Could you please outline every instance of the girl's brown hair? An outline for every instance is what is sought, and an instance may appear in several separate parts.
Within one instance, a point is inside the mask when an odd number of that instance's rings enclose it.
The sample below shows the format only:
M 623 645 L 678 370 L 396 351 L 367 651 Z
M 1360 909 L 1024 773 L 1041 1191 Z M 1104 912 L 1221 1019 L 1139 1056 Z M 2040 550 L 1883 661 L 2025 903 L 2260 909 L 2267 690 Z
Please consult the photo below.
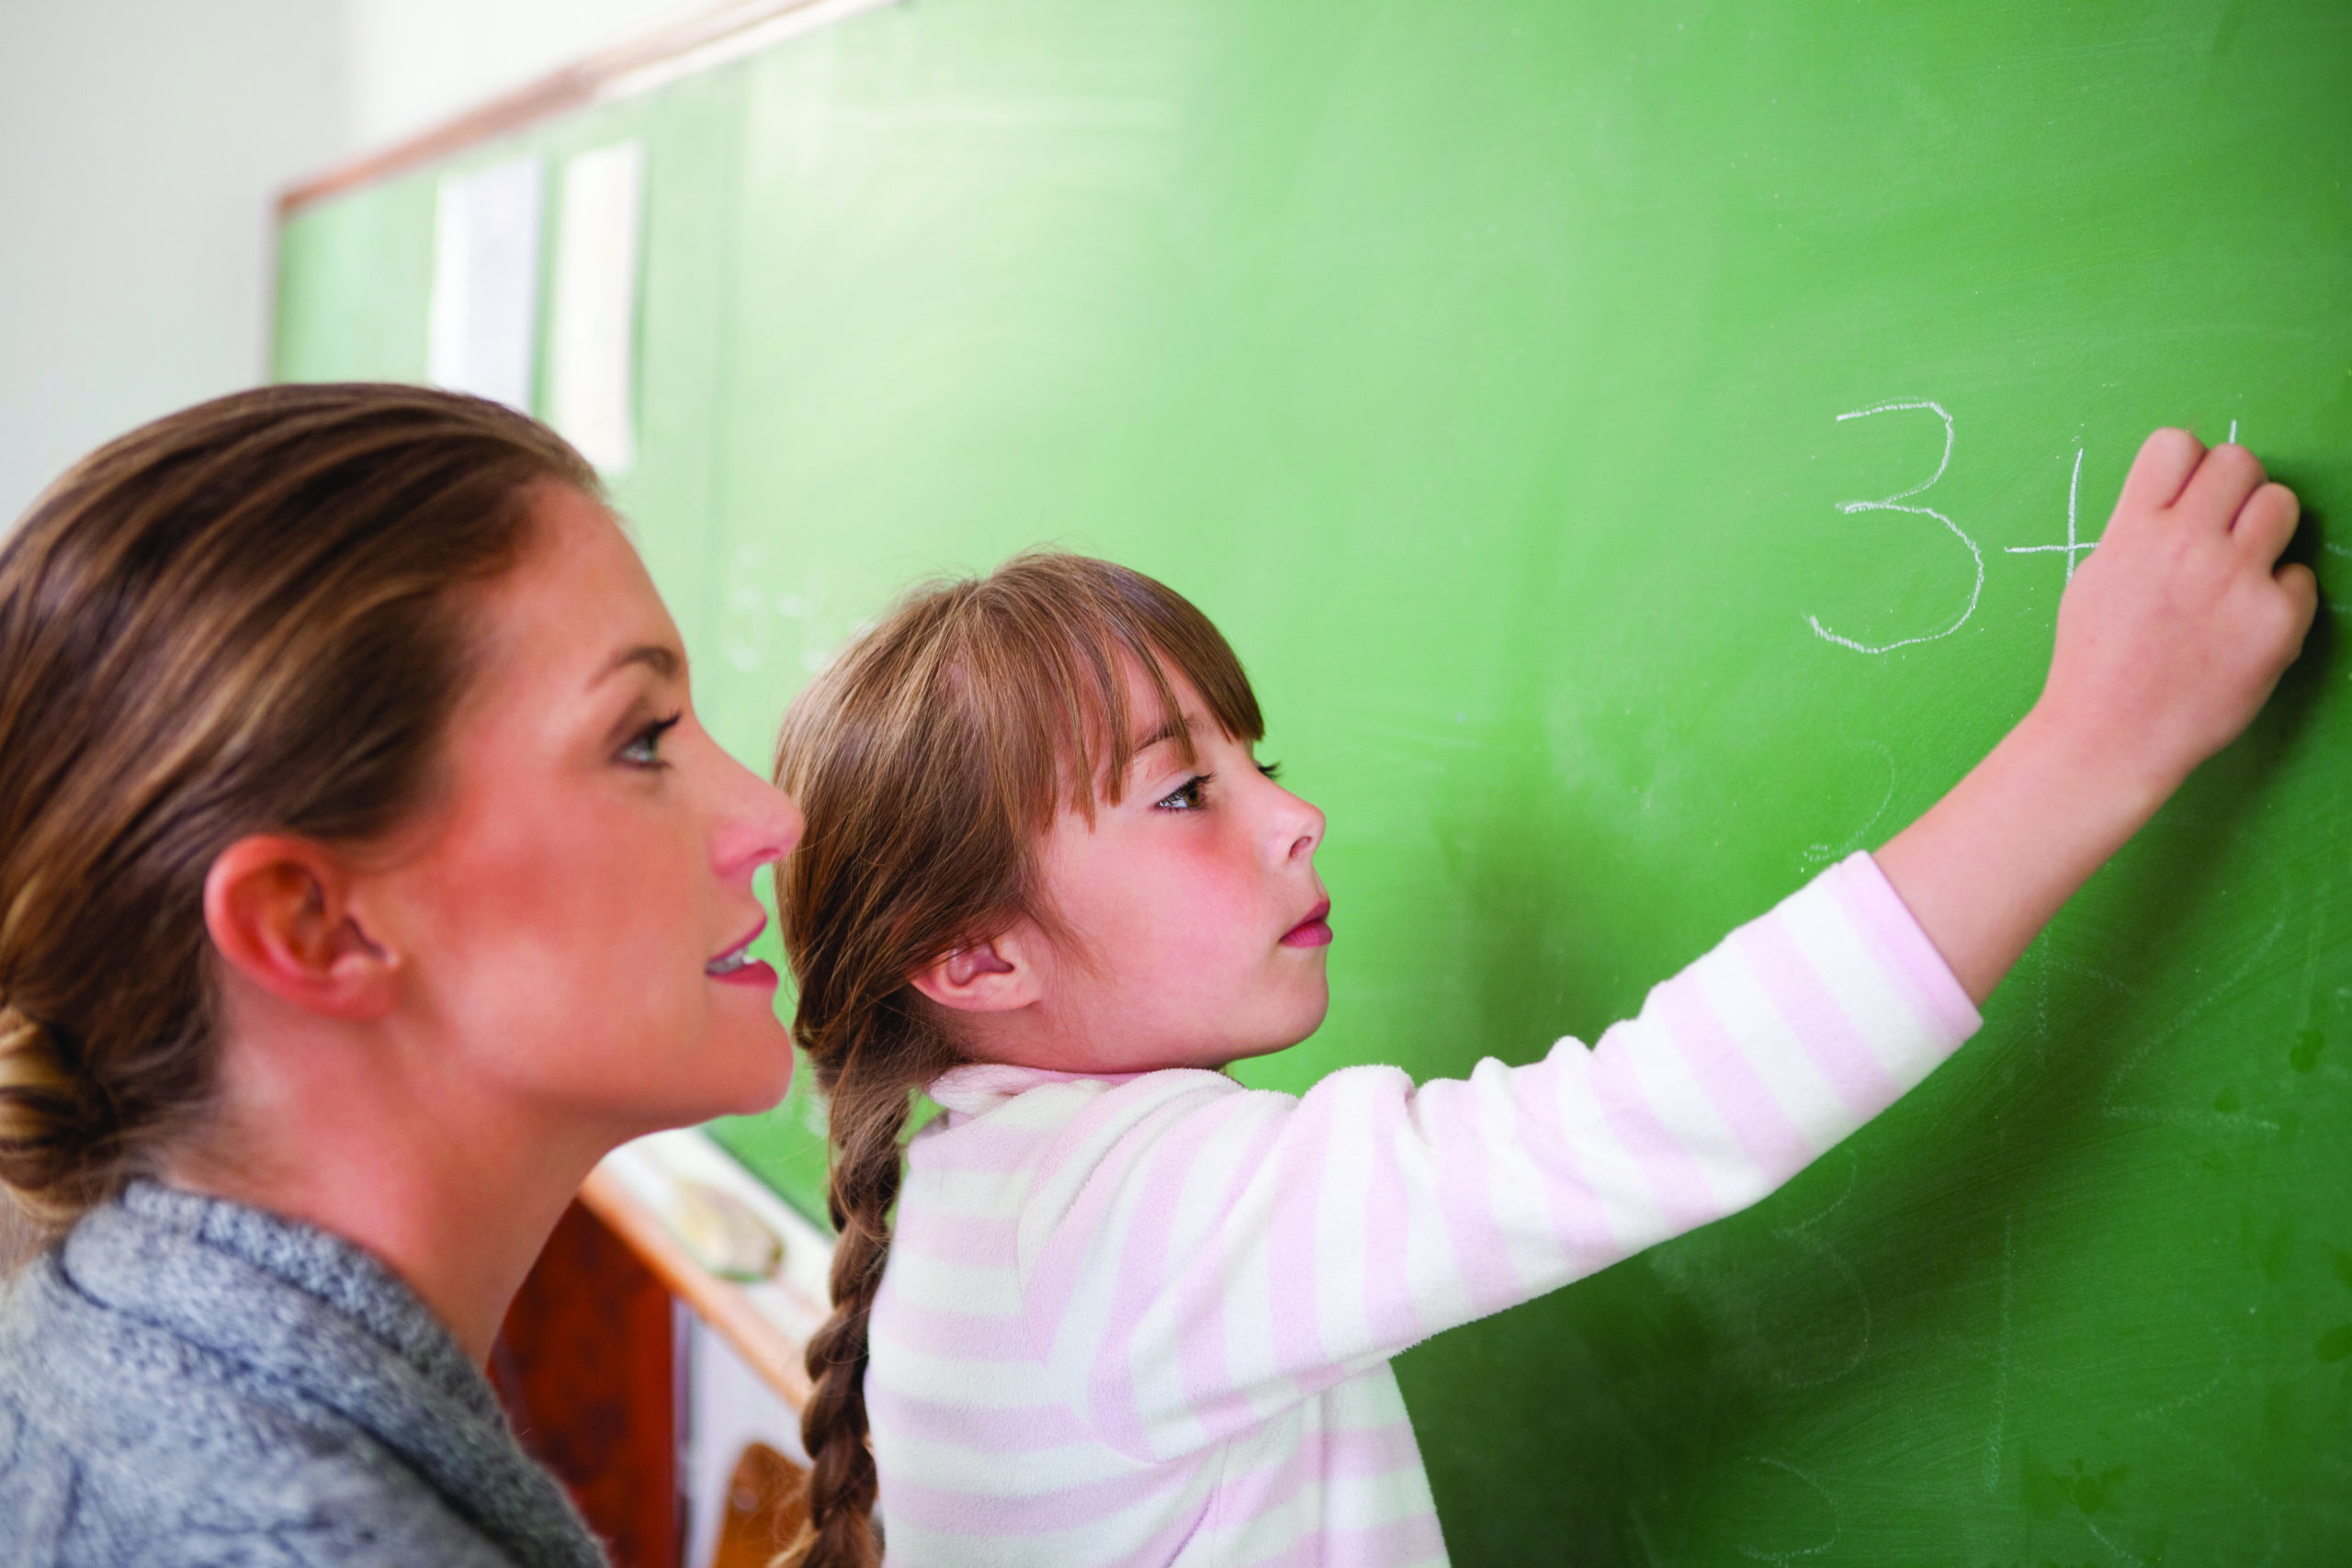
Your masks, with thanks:
M 1170 672 L 1187 678 L 1227 735 L 1256 741 L 1264 728 L 1255 695 L 1226 640 L 1198 609 L 1165 585 L 1109 561 L 1045 551 L 1019 556 L 991 574 L 920 590 L 847 649 L 794 703 L 780 735 L 776 777 L 807 818 L 807 836 L 778 873 L 782 928 L 799 991 L 793 1032 L 830 1100 L 831 1213 L 839 1235 L 831 1283 L 835 1310 L 807 1352 L 814 1390 L 803 1421 L 811 1464 L 808 1526 L 786 1560 L 805 1568 L 867 1568 L 878 1556 L 869 1518 L 877 1491 L 864 1393 L 869 1312 L 883 1273 L 913 1095 L 959 1060 L 942 1014 L 912 987 L 910 976 L 948 952 L 989 940 L 1023 915 L 1053 928 L 1035 885 L 1035 846 L 1064 808 L 1091 816 L 1099 798 L 1115 803 L 1136 739 L 1125 685 L 1129 665 L 1142 671 L 1165 715 L 1178 712 Z
M 439 743 L 469 668 L 457 591 L 504 572 L 526 548 L 533 487 L 552 482 L 596 493 L 595 474 L 559 436 L 523 415 L 480 400 L 420 388 L 306 384 L 250 390 L 178 412 L 110 443 L 70 469 L 36 502 L 0 549 L 0 1190 L 48 1235 L 147 1167 L 202 1114 L 214 1084 L 217 1054 L 202 889 L 212 860 L 237 839 L 264 830 L 353 844 L 379 840 L 424 805 L 434 784 Z

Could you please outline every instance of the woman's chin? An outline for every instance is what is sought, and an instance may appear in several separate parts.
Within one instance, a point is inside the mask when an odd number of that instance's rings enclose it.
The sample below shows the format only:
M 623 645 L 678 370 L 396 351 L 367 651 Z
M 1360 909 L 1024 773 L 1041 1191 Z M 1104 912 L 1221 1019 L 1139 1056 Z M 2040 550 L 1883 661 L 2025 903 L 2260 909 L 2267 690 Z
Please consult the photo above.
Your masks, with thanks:
M 639 1105 L 639 1111 L 662 1128 L 697 1125 L 719 1117 L 755 1114 L 774 1109 L 785 1097 L 794 1075 L 796 1055 L 783 1025 L 770 1021 L 768 1028 L 741 1032 L 733 1031 L 706 1041 L 701 1049 L 683 1057 L 679 1070 L 660 1084 L 648 1086 L 648 1100 L 660 1101 Z
M 754 1066 L 745 1076 L 744 1087 L 726 1106 L 710 1113 L 714 1116 L 753 1114 L 772 1110 L 783 1100 L 789 1089 L 797 1059 L 788 1034 L 778 1024 L 772 1039 L 759 1042 L 744 1058 Z

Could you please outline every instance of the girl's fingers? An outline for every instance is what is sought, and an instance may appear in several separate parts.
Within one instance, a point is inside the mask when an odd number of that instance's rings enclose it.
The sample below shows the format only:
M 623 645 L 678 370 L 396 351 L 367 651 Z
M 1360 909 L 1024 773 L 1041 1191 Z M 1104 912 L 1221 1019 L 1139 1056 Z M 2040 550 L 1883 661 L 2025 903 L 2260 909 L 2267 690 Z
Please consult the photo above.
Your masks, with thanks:
M 2295 643 L 2298 650 L 2315 618 L 2319 602 L 2319 591 L 2315 574 L 2309 566 L 2301 563 L 2292 563 L 2277 569 L 2275 579 L 2285 592 L 2294 612 L 2294 623 L 2299 628 Z
M 2264 484 L 2267 477 L 2260 463 L 2247 448 L 2233 444 L 2225 444 L 2208 451 L 2174 504 L 2173 510 L 2192 519 L 2206 521 L 2225 533 L 2250 496 Z
M 2300 520 L 2300 502 L 2292 491 L 2280 483 L 2267 481 L 2256 490 L 2240 507 L 2232 526 L 2233 536 L 2248 552 L 2256 556 L 2267 567 L 2275 562 L 2291 539 Z
M 2153 512 L 2171 506 L 2180 496 L 2207 451 L 2193 434 L 2183 429 L 2165 428 L 2152 433 L 2137 454 L 2122 487 L 2117 511 Z

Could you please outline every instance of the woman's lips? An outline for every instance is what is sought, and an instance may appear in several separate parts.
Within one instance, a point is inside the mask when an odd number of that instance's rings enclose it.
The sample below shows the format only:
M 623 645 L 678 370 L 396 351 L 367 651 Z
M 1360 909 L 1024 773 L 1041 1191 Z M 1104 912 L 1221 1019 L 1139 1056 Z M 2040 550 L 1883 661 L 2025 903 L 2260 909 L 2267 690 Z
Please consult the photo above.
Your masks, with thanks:
M 1330 943 L 1333 934 L 1327 919 L 1330 908 L 1330 902 L 1327 897 L 1318 904 L 1307 918 L 1293 928 L 1281 940 L 1281 944 L 1293 947 L 1318 947 Z
M 777 984 L 777 976 L 772 965 L 751 957 L 748 950 L 763 932 L 767 922 L 764 912 L 750 932 L 735 945 L 706 964 L 706 976 L 724 983 L 770 987 Z
M 763 961 L 747 960 L 739 966 L 724 973 L 718 973 L 706 968 L 711 977 L 722 984 L 744 986 L 771 990 L 778 984 L 778 976 L 774 967 Z

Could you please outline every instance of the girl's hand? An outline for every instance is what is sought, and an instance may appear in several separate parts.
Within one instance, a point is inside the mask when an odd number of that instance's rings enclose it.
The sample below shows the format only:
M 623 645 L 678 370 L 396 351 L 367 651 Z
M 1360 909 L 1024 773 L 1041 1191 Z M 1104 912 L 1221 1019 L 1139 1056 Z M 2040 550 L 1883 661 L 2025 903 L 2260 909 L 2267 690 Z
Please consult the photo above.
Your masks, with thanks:
M 2286 486 L 2267 482 L 2263 467 L 2245 447 L 2230 444 L 2208 451 L 2187 431 L 2165 429 L 2152 434 L 2136 458 L 2107 529 L 2066 591 L 2059 611 L 2056 650 L 2037 716 L 2095 744 L 2090 766 L 2113 772 L 2115 789 L 2151 792 L 2160 804 L 2198 764 L 2233 739 L 2251 721 L 2299 650 L 2314 616 L 2318 588 L 2309 567 L 2277 564 L 2301 517 L 2297 498 Z
M 2293 492 L 2269 482 L 2251 453 L 2234 445 L 2208 451 L 2187 431 L 2158 430 L 2141 449 L 2107 528 L 2063 598 L 2052 670 L 2036 707 L 1956 788 L 1876 854 L 1878 863 L 1972 997 L 1980 1002 L 2070 895 L 2152 816 L 2195 767 L 2245 729 L 2299 652 L 2317 608 L 2317 582 L 2307 566 L 2278 564 L 2300 516 Z

